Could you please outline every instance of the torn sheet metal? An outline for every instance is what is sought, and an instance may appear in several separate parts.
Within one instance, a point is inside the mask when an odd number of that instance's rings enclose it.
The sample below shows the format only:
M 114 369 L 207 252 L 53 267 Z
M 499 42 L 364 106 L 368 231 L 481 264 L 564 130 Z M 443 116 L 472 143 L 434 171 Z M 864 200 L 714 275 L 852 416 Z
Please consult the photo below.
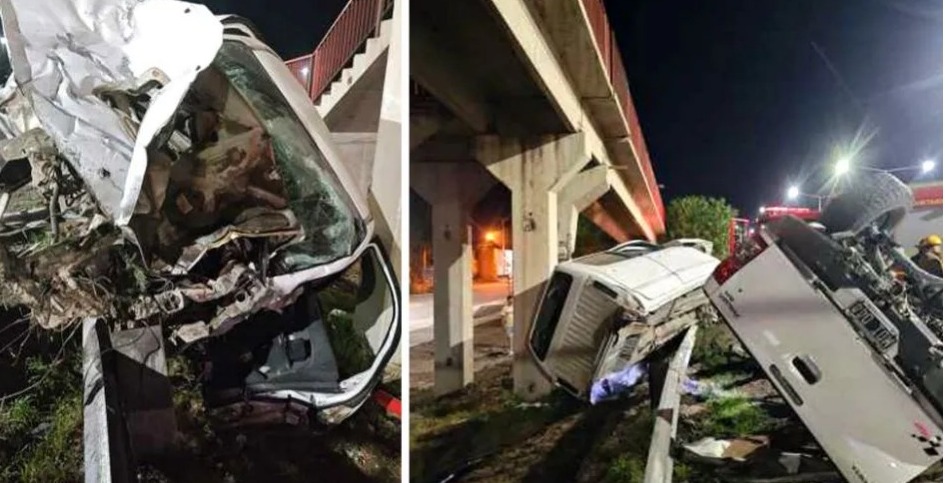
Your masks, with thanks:
M 0 10 L 15 78 L 31 102 L 37 117 L 87 185 L 104 211 L 122 225 L 130 220 L 143 182 L 147 164 L 146 148 L 155 135 L 174 115 L 183 97 L 198 73 L 212 62 L 222 43 L 223 27 L 208 9 L 201 5 L 170 0 L 0 0 Z M 142 119 L 129 121 L 107 104 L 100 94 L 114 90 L 136 91 L 156 82 L 160 87 L 154 92 Z

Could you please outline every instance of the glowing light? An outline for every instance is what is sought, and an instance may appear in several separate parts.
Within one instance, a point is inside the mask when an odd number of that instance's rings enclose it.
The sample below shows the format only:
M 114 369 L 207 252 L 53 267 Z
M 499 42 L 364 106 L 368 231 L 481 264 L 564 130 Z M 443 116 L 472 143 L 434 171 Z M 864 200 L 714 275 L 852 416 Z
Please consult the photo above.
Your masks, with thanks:
M 835 174 L 839 176 L 845 174 L 850 171 L 851 165 L 849 158 L 843 157 L 845 158 L 840 158 L 837 162 L 835 166 Z
M 935 162 L 931 160 L 927 160 L 922 162 L 921 166 L 921 170 L 923 174 L 927 173 L 931 171 L 935 168 Z
M 796 186 L 790 186 L 787 192 L 787 195 L 788 199 L 792 200 L 797 199 L 800 194 L 799 188 Z
M 484 237 L 485 241 L 489 242 L 493 242 L 496 240 L 497 236 L 496 232 L 492 231 L 489 231 L 484 234 Z

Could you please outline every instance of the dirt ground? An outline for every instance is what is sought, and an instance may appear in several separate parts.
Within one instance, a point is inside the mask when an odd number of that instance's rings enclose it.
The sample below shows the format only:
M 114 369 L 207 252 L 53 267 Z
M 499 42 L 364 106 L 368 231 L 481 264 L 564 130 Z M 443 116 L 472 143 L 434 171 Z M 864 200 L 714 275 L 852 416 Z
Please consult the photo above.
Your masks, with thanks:
M 370 404 L 349 423 L 326 434 L 318 434 L 304 429 L 287 427 L 246 429 L 241 431 L 206 432 L 201 428 L 189 425 L 182 429 L 182 440 L 186 442 L 177 453 L 141 469 L 143 482 L 258 482 L 276 478 L 280 481 L 310 482 L 315 474 L 329 481 L 345 481 L 386 482 L 399 481 L 400 469 L 399 431 L 391 431 L 391 438 L 378 437 L 374 427 L 378 409 Z
M 623 399 L 591 407 L 558 390 L 537 402 L 525 403 L 512 394 L 511 363 L 503 330 L 498 323 L 482 325 L 475 330 L 476 382 L 458 393 L 436 399 L 432 393 L 433 344 L 413 348 L 411 352 L 411 482 L 464 481 L 536 482 L 540 481 L 615 482 L 637 483 L 642 481 L 653 421 L 649 403 L 649 387 L 644 381 Z M 783 451 L 794 451 L 812 455 L 804 462 L 805 471 L 820 471 L 820 481 L 841 481 L 808 432 L 750 359 L 731 353 L 732 337 L 709 329 L 698 342 L 688 376 L 724 396 L 682 397 L 673 482 L 718 483 L 746 478 L 765 478 L 779 470 L 771 465 Z M 746 441 L 768 441 L 745 463 L 724 465 L 696 457 L 679 446 L 709 436 Z M 916 482 L 941 481 L 941 464 Z
M 476 373 L 498 364 L 510 362 L 509 349 L 509 341 L 499 319 L 477 325 L 474 334 L 474 365 Z M 432 387 L 433 383 L 434 354 L 435 348 L 433 341 L 410 347 L 410 384 L 411 390 L 427 389 Z

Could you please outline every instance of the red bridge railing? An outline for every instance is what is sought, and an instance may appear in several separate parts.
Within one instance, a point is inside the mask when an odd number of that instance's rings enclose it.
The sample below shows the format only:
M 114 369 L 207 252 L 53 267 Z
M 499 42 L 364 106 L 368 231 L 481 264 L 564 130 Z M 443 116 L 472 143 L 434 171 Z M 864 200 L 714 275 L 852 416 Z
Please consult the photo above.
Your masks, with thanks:
M 640 159 L 641 166 L 649 191 L 661 218 L 665 218 L 665 210 L 652 167 L 635 108 L 632 100 L 625 68 L 615 37 L 604 8 L 603 0 L 582 0 L 602 59 L 604 63 L 612 87 L 615 93 L 628 125 L 631 142 Z
M 284 62 L 292 73 L 306 89 L 306 90 L 310 92 L 311 82 L 312 60 L 313 56 L 312 54 L 307 54 Z
M 313 53 L 289 60 L 286 64 L 300 82 L 307 88 L 311 98 L 317 99 L 358 52 L 366 41 L 377 33 L 381 23 L 392 11 L 394 0 L 350 0 L 330 27 Z

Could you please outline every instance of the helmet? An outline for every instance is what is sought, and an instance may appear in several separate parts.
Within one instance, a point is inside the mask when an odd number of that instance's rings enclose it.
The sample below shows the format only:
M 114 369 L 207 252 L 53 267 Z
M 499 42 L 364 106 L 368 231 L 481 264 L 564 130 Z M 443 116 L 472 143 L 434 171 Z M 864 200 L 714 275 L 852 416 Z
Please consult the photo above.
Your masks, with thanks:
M 942 240 L 939 235 L 932 234 L 920 240 L 919 246 L 923 247 L 942 246 Z

